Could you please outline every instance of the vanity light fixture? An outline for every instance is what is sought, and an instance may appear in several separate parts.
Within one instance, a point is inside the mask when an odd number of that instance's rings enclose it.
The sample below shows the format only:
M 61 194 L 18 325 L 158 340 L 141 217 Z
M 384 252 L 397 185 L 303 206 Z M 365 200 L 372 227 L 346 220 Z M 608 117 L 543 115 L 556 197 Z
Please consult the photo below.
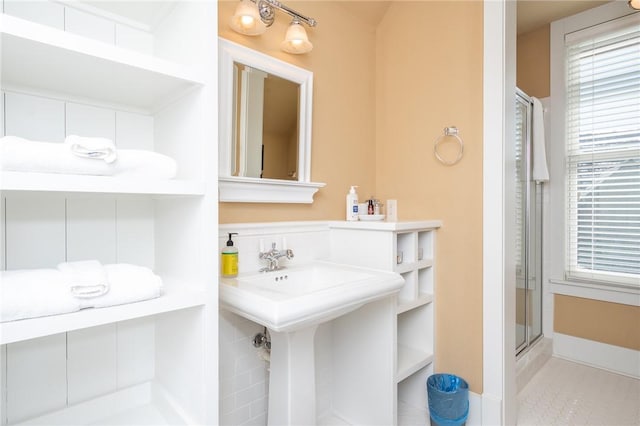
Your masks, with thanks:
M 239 5 L 236 8 L 235 12 L 230 21 L 230 25 L 233 30 L 241 34 L 253 36 L 263 34 L 266 30 L 267 26 L 262 20 L 256 4 L 250 0 L 241 0 Z
M 306 31 L 297 19 L 294 18 L 287 30 L 285 39 L 281 44 L 281 49 L 287 53 L 298 54 L 306 53 L 311 51 L 313 47 L 312 43 L 308 39 Z
M 285 5 L 277 0 L 241 0 L 236 9 L 234 14 L 231 19 L 230 25 L 233 30 L 241 34 L 253 36 L 262 34 L 272 25 L 275 19 L 275 10 L 280 10 L 290 15 L 293 19 L 286 33 L 285 39 L 281 44 L 281 49 L 286 52 L 296 54 L 301 54 L 310 52 L 314 48 L 307 35 L 303 23 L 311 27 L 315 27 L 318 22 L 314 19 L 303 15 Z
M 629 7 L 635 10 L 640 10 L 640 0 L 628 0 L 628 3 Z

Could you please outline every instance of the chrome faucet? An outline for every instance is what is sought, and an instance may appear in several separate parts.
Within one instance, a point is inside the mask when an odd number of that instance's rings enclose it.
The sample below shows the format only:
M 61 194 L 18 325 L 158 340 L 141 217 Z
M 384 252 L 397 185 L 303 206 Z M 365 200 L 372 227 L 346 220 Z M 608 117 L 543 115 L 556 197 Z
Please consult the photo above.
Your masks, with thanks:
M 273 241 L 271 250 L 264 252 L 259 252 L 259 259 L 268 261 L 267 265 L 259 270 L 261 272 L 265 272 L 279 270 L 284 268 L 283 266 L 279 266 L 278 259 L 284 257 L 290 259 L 294 257 L 294 253 L 291 249 L 281 250 L 276 250 L 276 243 Z

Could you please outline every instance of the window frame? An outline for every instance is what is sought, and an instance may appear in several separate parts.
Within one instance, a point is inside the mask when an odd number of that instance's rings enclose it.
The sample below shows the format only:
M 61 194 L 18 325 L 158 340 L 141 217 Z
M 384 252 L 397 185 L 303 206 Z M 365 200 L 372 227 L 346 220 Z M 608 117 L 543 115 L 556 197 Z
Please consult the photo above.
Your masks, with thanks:
M 640 306 L 640 286 L 634 283 L 612 282 L 576 275 L 566 276 L 567 238 L 567 211 L 569 199 L 566 191 L 569 177 L 566 172 L 568 159 L 566 155 L 565 136 L 566 74 L 565 35 L 612 21 L 635 13 L 640 20 L 640 13 L 633 11 L 626 6 L 626 2 L 612 2 L 604 5 L 552 23 L 550 43 L 551 52 L 550 65 L 551 88 L 550 109 L 550 139 L 547 150 L 549 158 L 550 178 L 546 208 L 545 240 L 549 243 L 544 255 L 546 267 L 543 279 L 551 284 L 551 292 L 633 305 Z

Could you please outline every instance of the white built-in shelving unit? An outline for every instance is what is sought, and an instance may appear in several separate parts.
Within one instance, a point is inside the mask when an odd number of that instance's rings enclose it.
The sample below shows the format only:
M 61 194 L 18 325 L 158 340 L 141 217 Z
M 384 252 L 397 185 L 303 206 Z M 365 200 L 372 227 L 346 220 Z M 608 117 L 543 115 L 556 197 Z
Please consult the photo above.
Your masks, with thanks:
M 434 350 L 435 239 L 437 230 L 441 225 L 441 221 L 424 221 L 387 222 L 383 221 L 330 222 L 331 245 L 330 250 L 332 260 L 350 264 L 397 272 L 406 280 L 397 297 L 397 308 L 395 376 L 397 402 L 395 411 L 397 423 L 402 424 L 404 419 L 416 419 L 415 412 L 423 413 L 423 418 L 427 406 L 426 380 L 433 372 Z
M 64 261 L 96 259 L 104 263 L 132 263 L 152 268 L 163 280 L 163 296 L 152 300 L 79 312 L 0 323 L 0 425 L 35 424 L 216 424 L 218 420 L 217 339 L 217 3 L 188 1 L 122 1 L 104 2 L 3 0 L 0 18 L 0 136 L 9 135 L 60 144 L 70 134 L 112 138 L 119 148 L 151 150 L 175 158 L 179 172 L 174 180 L 159 180 L 4 171 L 0 172 L 1 208 L 0 266 L 5 270 L 51 268 Z

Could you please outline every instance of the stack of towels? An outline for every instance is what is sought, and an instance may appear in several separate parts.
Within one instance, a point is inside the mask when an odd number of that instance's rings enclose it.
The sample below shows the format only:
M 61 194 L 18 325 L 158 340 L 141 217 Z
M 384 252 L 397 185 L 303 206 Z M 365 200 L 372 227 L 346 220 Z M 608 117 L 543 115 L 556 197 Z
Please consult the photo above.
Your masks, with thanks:
M 64 143 L 32 141 L 14 136 L 7 136 L 0 138 L 0 170 L 27 172 L 52 173 L 109 176 L 158 179 L 171 179 L 176 176 L 177 168 L 175 160 L 165 155 L 145 150 L 123 149 L 117 149 L 113 141 L 107 138 L 89 137 L 71 135 L 66 137 Z
M 0 277 L 0 322 L 8 321 L 74 312 L 86 308 L 98 308 L 135 302 L 160 297 L 162 290 L 162 280 L 148 268 L 124 263 L 103 265 L 97 260 L 60 263 L 56 269 L 41 269 L 2 271 Z

